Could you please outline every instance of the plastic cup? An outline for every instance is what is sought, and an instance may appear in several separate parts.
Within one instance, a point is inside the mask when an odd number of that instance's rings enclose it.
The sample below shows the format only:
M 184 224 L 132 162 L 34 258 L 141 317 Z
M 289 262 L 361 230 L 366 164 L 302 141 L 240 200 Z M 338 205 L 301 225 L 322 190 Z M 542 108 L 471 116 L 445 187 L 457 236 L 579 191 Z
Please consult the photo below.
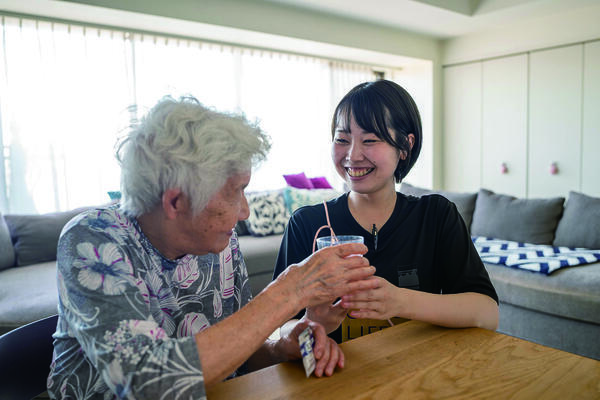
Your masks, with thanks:
M 362 236 L 354 235 L 339 235 L 335 237 L 329 236 L 321 237 L 317 238 L 317 248 L 320 249 L 327 247 L 334 246 L 339 244 L 350 243 L 364 243 L 364 239 Z M 354 254 L 347 257 L 354 257 L 358 256 L 362 257 L 362 254 Z M 353 318 L 348 315 L 344 321 L 344 322 L 349 318 Z M 347 310 L 348 314 L 353 310 Z
M 340 244 L 349 243 L 364 243 L 364 239 L 362 236 L 354 235 L 339 235 L 334 237 L 330 236 L 321 237 L 317 238 L 317 248 L 320 249 Z

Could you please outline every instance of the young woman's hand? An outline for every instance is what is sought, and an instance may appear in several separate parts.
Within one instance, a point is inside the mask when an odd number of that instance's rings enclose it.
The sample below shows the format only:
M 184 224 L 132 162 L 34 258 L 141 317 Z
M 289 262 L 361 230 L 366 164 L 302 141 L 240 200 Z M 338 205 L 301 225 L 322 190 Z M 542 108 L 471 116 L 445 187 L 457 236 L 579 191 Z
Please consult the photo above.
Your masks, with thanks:
M 376 287 L 372 289 L 356 292 L 342 296 L 341 306 L 347 309 L 352 309 L 350 315 L 355 318 L 363 318 L 385 320 L 394 317 L 406 317 L 407 304 L 408 296 L 402 296 L 402 289 L 397 287 L 381 277 L 373 276 L 368 279 L 377 282 Z
M 479 327 L 496 331 L 498 324 L 498 306 L 494 299 L 486 295 L 472 292 L 449 294 L 435 294 L 404 288 L 398 288 L 382 278 L 373 276 L 369 280 L 377 283 L 375 288 L 342 296 L 342 307 L 353 310 L 349 313 L 352 317 L 384 320 L 396 317 L 418 320 L 446 327 Z

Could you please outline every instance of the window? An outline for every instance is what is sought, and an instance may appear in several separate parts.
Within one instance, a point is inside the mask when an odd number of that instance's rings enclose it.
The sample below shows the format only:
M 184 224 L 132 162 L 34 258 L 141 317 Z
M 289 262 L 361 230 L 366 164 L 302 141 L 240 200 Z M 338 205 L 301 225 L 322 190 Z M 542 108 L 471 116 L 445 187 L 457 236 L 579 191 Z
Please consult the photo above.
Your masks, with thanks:
M 206 105 L 225 111 L 243 112 L 251 120 L 257 120 L 272 140 L 272 149 L 267 160 L 253 174 L 249 191 L 285 186 L 282 174 L 304 172 L 309 176 L 325 176 L 335 183 L 336 175 L 329 156 L 331 114 L 335 105 L 344 93 L 358 83 L 380 77 L 371 66 L 340 62 L 304 56 L 209 43 L 192 40 L 93 27 L 4 16 L 1 21 L 0 44 L 0 144 L 3 149 L 3 161 L 0 165 L 0 211 L 14 213 L 43 213 L 102 203 L 108 200 L 107 192 L 119 189 L 119 169 L 114 156 L 114 144 L 121 134 L 164 95 L 193 95 Z

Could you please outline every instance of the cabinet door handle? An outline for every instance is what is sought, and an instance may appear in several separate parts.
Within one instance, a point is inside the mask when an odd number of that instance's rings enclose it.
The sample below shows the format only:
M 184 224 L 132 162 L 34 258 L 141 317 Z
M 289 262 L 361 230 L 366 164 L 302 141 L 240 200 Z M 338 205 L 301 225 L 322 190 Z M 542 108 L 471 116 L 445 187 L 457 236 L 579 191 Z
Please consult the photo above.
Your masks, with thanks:
M 559 171 L 558 166 L 556 162 L 552 162 L 550 166 L 549 171 L 551 175 L 555 175 L 558 174 Z
M 503 174 L 507 174 L 508 172 L 508 168 L 506 163 L 504 162 L 502 163 L 501 164 L 500 169 L 500 173 Z

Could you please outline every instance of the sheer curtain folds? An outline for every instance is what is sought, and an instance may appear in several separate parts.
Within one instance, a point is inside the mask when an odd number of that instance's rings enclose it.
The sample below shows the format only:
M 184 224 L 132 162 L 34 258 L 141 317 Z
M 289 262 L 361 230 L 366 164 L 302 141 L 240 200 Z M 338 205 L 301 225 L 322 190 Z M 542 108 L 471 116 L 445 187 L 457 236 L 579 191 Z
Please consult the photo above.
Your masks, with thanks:
M 4 157 L 5 197 L 2 201 L 3 212 L 18 213 L 49 212 L 105 202 L 107 190 L 119 186 L 118 167 L 112 153 L 118 130 L 127 125 L 126 107 L 131 101 L 127 60 L 128 44 L 124 33 L 37 21 L 15 19 L 4 17 L 2 23 L 0 78 L 0 108 Z
M 0 143 L 4 152 L 0 169 L 0 211 L 6 213 L 43 213 L 102 203 L 108 200 L 107 191 L 119 189 L 119 169 L 114 156 L 114 144 L 121 134 L 163 96 L 193 95 L 203 103 L 219 110 L 244 113 L 249 120 L 256 120 L 271 137 L 273 146 L 268 158 L 254 173 L 249 190 L 280 188 L 285 185 L 282 174 L 304 172 L 309 176 L 323 175 L 336 183 L 336 176 L 329 155 L 331 112 L 343 94 L 359 82 L 376 79 L 371 67 L 283 53 L 207 43 L 199 41 L 4 16 L 1 20 L 0 41 Z

